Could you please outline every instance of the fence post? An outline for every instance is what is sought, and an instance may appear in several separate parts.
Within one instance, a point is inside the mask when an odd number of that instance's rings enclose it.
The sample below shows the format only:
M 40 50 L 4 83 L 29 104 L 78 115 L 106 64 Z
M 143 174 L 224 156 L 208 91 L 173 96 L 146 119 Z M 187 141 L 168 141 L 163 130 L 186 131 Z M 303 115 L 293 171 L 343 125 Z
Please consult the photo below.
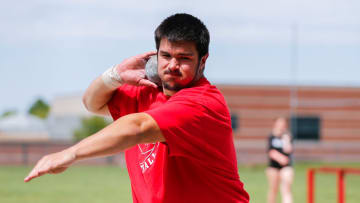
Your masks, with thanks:
M 338 203 L 345 203 L 345 183 L 344 176 L 345 174 L 343 169 L 340 169 L 337 173 L 337 177 L 338 193 Z
M 107 157 L 106 158 L 106 163 L 109 165 L 113 165 L 114 163 L 114 156 L 109 156 Z
M 23 143 L 21 144 L 22 154 L 22 164 L 27 165 L 28 165 L 28 145 L 27 143 Z
M 315 190 L 314 183 L 314 176 L 315 170 L 313 169 L 309 169 L 307 173 L 308 181 L 308 203 L 314 203 L 314 188 Z

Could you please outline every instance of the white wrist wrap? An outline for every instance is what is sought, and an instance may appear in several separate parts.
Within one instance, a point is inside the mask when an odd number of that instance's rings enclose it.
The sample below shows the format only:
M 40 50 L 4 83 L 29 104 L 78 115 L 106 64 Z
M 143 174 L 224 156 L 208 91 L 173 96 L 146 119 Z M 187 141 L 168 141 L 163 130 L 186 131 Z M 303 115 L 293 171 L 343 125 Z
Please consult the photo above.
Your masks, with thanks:
M 112 66 L 112 67 L 105 71 L 102 75 L 102 79 L 105 85 L 111 88 L 115 88 L 114 89 L 122 85 L 122 81 L 120 76 L 117 72 L 116 70 L 116 66 Z

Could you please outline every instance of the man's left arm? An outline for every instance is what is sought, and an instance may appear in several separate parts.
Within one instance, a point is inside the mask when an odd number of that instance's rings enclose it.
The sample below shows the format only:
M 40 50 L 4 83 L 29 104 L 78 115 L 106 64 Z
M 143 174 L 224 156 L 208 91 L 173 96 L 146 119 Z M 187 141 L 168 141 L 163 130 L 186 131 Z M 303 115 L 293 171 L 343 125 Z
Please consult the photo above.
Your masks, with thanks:
M 163 142 L 165 139 L 156 121 L 149 115 L 145 113 L 137 113 L 124 116 L 118 119 L 108 126 L 93 135 L 88 137 L 71 147 L 60 152 L 48 155 L 43 157 L 23 181 L 28 182 L 34 178 L 41 176 L 48 173 L 53 174 L 60 173 L 66 170 L 70 165 L 79 160 L 95 157 L 112 155 L 125 150 L 137 144 L 146 143 Z

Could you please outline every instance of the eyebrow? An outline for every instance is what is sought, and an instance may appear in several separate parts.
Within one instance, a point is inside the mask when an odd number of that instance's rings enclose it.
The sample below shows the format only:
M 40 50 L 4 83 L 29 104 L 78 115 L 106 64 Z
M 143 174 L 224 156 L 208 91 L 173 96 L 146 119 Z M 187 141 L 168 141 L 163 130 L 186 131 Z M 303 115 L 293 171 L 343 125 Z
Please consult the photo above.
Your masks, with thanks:
M 194 54 L 190 52 L 187 52 L 178 54 L 180 56 L 193 56 Z M 169 54 L 169 55 L 171 54 L 165 51 L 160 51 L 162 50 L 158 51 L 161 53 L 159 54 Z

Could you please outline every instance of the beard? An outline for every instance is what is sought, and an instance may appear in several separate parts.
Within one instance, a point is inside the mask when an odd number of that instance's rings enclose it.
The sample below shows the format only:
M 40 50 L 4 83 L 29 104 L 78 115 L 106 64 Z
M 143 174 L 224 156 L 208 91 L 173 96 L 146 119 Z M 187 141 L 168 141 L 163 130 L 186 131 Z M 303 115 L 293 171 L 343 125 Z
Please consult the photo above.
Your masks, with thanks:
M 184 85 L 178 83 L 174 81 L 170 82 L 163 81 L 163 87 L 168 90 L 173 91 L 178 91 L 184 88 Z M 177 70 L 172 71 L 169 69 L 168 69 L 164 71 L 165 76 L 167 74 L 175 75 L 179 77 L 182 77 L 182 73 L 177 69 Z
M 170 83 L 163 82 L 163 88 L 171 91 L 178 91 L 184 88 L 185 87 L 181 85 L 176 83 L 173 85 L 168 84 Z
M 184 88 L 191 86 L 192 82 L 193 84 L 194 80 L 196 80 L 199 73 L 198 72 L 200 65 L 200 61 L 197 65 L 196 70 L 196 74 L 195 74 L 193 79 L 188 82 L 188 83 L 184 85 L 184 84 L 175 83 L 172 85 L 164 81 L 163 82 L 163 88 L 172 91 L 178 91 Z M 172 72 L 168 69 L 166 70 L 165 70 L 164 74 L 175 74 L 179 76 L 182 76 L 181 72 L 177 70 L 178 71 Z

